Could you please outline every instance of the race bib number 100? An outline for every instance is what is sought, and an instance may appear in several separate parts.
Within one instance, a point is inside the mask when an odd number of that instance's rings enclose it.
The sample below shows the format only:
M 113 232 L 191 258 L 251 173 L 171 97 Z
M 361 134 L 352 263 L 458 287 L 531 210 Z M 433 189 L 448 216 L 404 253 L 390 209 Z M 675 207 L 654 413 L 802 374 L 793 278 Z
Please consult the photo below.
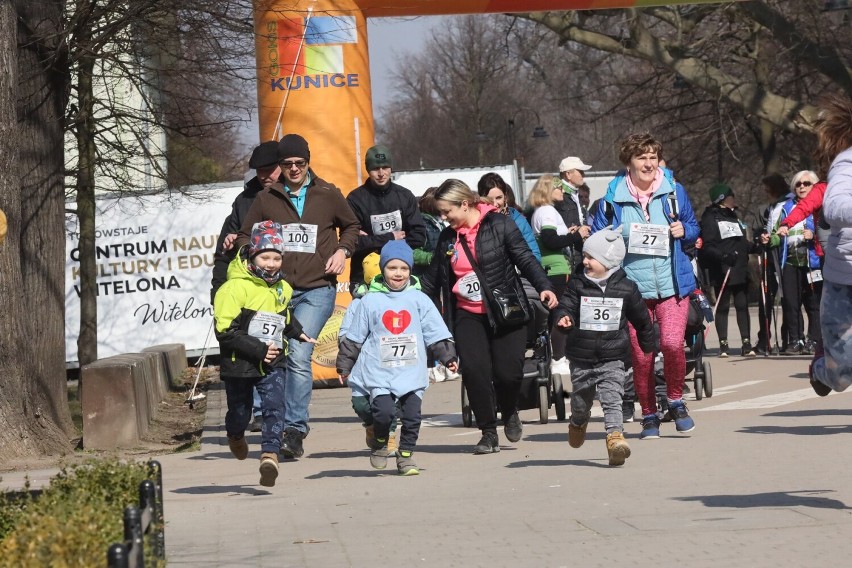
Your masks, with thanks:
M 623 303 L 623 299 L 619 298 L 610 298 L 588 297 L 582 296 L 580 303 L 580 329 L 591 331 L 615 331 L 619 329 Z
M 380 362 L 382 367 L 387 368 L 391 368 L 413 366 L 417 364 L 417 346 L 416 337 L 413 333 L 404 335 L 384 336 L 380 336 Z
M 248 330 L 248 334 L 260 340 L 265 343 L 272 342 L 278 349 L 283 349 L 283 331 L 286 326 L 286 319 L 282 316 L 278 314 L 267 312 L 256 312 L 249 323 Z
M 628 253 L 657 256 L 668 256 L 669 252 L 669 227 L 665 225 L 644 224 L 632 223 L 630 229 L 628 243 Z
M 285 251 L 290 252 L 315 253 L 317 240 L 317 225 L 297 223 L 282 225 L 282 229 L 284 240 L 284 245 Z

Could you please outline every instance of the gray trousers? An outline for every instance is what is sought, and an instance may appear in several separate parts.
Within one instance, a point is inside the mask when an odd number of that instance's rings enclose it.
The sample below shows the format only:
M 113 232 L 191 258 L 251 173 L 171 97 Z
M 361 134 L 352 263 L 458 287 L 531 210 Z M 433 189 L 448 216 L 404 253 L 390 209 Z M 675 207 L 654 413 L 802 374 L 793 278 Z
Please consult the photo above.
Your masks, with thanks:
M 612 361 L 593 365 L 571 361 L 571 380 L 572 384 L 571 405 L 571 421 L 576 425 L 582 425 L 588 422 L 591 413 L 591 409 L 596 392 L 604 413 L 604 421 L 606 432 L 623 431 L 623 421 L 622 406 L 626 373 L 623 361 Z

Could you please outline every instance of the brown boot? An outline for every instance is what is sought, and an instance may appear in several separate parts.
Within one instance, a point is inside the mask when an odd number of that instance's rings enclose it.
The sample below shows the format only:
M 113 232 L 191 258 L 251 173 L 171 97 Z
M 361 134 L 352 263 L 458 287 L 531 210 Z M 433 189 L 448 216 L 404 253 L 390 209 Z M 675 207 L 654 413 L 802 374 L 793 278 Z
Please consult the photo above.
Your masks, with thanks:
M 237 460 L 246 460 L 248 453 L 248 446 L 246 441 L 244 435 L 237 437 L 233 437 L 229 435 L 228 438 L 228 445 L 231 452 Z
M 630 456 L 631 451 L 621 431 L 615 431 L 606 435 L 606 443 L 610 466 L 620 466 L 624 464 L 626 459 Z
M 569 421 L 568 441 L 570 446 L 574 448 L 580 448 L 583 444 L 585 440 L 587 425 L 588 427 L 588 422 L 580 426 L 575 425 L 574 423 Z
M 276 453 L 268 452 L 264 452 L 261 456 L 259 469 L 260 475 L 260 485 L 266 487 L 274 487 L 278 473 L 278 461 Z

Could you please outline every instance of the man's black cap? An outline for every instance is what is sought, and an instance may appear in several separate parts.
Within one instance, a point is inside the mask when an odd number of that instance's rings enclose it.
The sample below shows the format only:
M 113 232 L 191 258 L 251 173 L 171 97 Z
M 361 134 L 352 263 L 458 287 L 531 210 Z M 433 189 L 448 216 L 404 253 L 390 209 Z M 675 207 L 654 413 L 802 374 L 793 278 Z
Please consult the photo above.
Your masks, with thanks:
M 250 168 L 255 169 L 267 167 L 271 167 L 277 164 L 279 160 L 278 149 L 278 142 L 274 141 L 268 141 L 262 143 L 253 150 L 249 163 Z

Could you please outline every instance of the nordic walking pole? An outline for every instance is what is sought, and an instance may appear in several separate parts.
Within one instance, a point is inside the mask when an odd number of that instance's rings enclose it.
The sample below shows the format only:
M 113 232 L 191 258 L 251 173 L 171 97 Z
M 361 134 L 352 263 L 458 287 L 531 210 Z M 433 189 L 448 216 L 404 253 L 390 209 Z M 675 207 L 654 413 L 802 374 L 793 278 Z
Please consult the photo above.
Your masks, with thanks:
M 726 273 L 719 291 L 717 295 L 716 301 L 713 310 L 714 321 L 715 320 L 717 309 L 721 298 L 724 293 L 725 289 L 732 267 L 729 267 Z M 706 338 L 709 333 L 709 325 L 705 330 L 704 334 L 704 338 L 706 341 Z
M 205 399 L 206 395 L 200 392 L 196 394 L 196 390 L 206 357 L 206 352 L 208 348 L 210 339 L 215 321 L 215 318 L 211 323 L 198 364 L 198 368 L 192 388 L 185 401 L 185 404 L 188 404 L 192 409 L 194 406 L 194 402 Z
M 764 320 L 766 343 L 764 354 L 765 358 L 769 356 L 770 347 L 769 320 L 769 309 L 767 303 L 768 289 L 767 258 L 767 254 L 765 248 L 761 252 L 762 261 L 761 286 L 761 297 L 764 310 Z

